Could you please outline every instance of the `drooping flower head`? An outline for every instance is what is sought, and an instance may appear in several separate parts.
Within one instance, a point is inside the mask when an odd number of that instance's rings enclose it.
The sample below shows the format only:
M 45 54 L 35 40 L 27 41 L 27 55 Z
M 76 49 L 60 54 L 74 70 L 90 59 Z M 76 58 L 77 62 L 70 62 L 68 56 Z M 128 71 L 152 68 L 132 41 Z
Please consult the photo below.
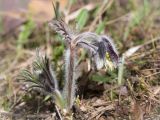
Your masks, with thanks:
M 108 69 L 112 70 L 114 68 L 118 66 L 118 61 L 119 59 L 117 51 L 112 39 L 107 36 L 103 35 L 103 36 L 98 35 L 92 32 L 86 32 L 78 34 L 74 34 L 73 30 L 70 29 L 64 22 L 65 21 L 59 20 L 53 20 L 49 22 L 49 26 L 63 37 L 66 42 L 66 43 L 70 44 L 74 44 L 75 47 L 81 47 L 87 50 L 91 57 L 91 58 L 95 64 L 96 68 L 96 69 L 100 69 L 104 66 Z

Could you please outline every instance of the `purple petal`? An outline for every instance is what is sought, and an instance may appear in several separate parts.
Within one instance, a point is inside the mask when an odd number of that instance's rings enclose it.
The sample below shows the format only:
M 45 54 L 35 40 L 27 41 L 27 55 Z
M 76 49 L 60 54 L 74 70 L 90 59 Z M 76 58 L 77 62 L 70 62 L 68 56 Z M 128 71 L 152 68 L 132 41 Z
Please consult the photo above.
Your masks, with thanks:
M 114 64 L 116 67 L 118 65 L 119 57 L 116 49 L 114 44 L 112 40 L 106 36 L 102 36 L 102 40 L 106 48 L 106 52 L 108 52 L 110 56 L 111 60 Z

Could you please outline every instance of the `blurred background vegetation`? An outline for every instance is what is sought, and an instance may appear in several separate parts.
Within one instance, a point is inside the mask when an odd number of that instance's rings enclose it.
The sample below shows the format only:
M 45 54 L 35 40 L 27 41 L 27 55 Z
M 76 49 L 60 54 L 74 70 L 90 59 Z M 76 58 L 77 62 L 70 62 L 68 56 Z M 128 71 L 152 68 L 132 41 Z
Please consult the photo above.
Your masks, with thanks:
M 114 108 L 114 115 L 123 118 L 138 116 L 138 117 L 156 115 L 160 115 L 160 93 L 160 37 L 160 0 L 60 0 L 54 1 L 54 3 L 58 6 L 57 9 L 60 15 L 69 26 L 78 32 L 89 31 L 95 32 L 98 34 L 104 34 L 110 36 L 116 44 L 120 57 L 125 56 L 123 57 L 118 69 L 111 71 L 102 70 L 95 73 L 88 73 L 88 60 L 84 51 L 80 53 L 79 64 L 81 70 L 78 81 L 78 85 L 82 93 L 85 91 L 84 98 L 92 102 L 93 96 L 100 96 L 95 100 L 100 99 L 104 101 L 114 101 L 118 100 L 121 101 L 119 109 Z M 26 84 L 16 79 L 21 70 L 30 66 L 35 57 L 35 50 L 38 48 L 49 56 L 53 62 L 60 83 L 63 85 L 62 81 L 64 76 L 63 70 L 64 68 L 64 64 L 63 53 L 65 48 L 64 43 L 61 37 L 51 30 L 49 28 L 47 22 L 53 18 L 54 18 L 54 10 L 52 4 L 52 0 L 0 0 L 0 78 L 0 110 L 21 112 L 16 106 L 25 106 L 23 109 L 29 113 L 33 112 L 36 113 L 43 112 L 47 110 L 52 112 L 52 108 L 43 108 L 47 106 L 45 102 L 39 98 L 34 97 L 29 94 L 26 95 L 26 89 L 25 91 Z M 36 103 L 36 107 L 33 109 L 32 104 Z M 35 102 L 30 100 L 38 100 L 40 102 Z M 23 103 L 26 105 L 21 105 Z

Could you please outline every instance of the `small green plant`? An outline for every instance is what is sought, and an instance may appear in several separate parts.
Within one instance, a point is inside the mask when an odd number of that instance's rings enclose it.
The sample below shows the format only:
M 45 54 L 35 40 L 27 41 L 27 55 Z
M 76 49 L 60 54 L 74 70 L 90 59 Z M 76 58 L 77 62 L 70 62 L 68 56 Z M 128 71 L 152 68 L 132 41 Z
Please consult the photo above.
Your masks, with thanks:
M 33 20 L 30 18 L 29 18 L 27 22 L 26 21 L 26 25 L 25 23 L 21 28 L 21 31 L 18 37 L 17 44 L 17 49 L 21 49 L 25 43 L 26 44 L 28 41 L 28 39 L 31 34 L 32 33 L 34 28 L 35 28 L 35 24 Z
M 140 7 L 136 8 L 137 9 L 133 11 L 131 19 L 129 22 L 127 27 L 126 28 L 124 35 L 124 40 L 126 40 L 130 32 L 135 26 L 139 25 L 144 18 L 149 15 L 150 9 L 150 5 L 148 1 L 147 0 L 143 0 L 143 6 L 139 8 Z M 133 4 L 134 2 L 133 1 L 129 1 Z
M 82 29 L 85 25 L 87 22 L 89 18 L 89 13 L 86 9 L 82 9 L 80 13 L 79 14 L 76 19 L 77 23 L 76 26 L 77 24 L 77 29 L 79 30 L 83 30 Z
M 63 20 L 57 18 L 50 21 L 49 25 L 51 28 L 62 36 L 65 42 L 66 47 L 65 52 L 65 78 L 63 91 L 59 91 L 59 86 L 55 77 L 53 69 L 51 64 L 48 58 L 45 55 L 44 57 L 38 54 L 37 53 L 37 58 L 35 62 L 33 62 L 33 71 L 31 72 L 27 70 L 22 71 L 22 76 L 26 81 L 31 82 L 32 82 L 31 88 L 37 88 L 42 89 L 48 96 L 48 94 L 52 96 L 55 101 L 56 106 L 57 106 L 63 111 L 67 111 L 65 112 L 70 113 L 75 101 L 76 83 L 77 74 L 76 74 L 78 62 L 78 55 L 77 53 L 79 48 L 83 48 L 86 50 L 90 57 L 92 62 L 92 69 L 97 70 L 98 70 L 105 66 L 107 69 L 112 70 L 117 67 L 119 58 L 118 55 L 117 51 L 113 42 L 112 39 L 107 36 L 102 35 L 102 36 L 97 35 L 96 33 L 88 32 L 80 33 L 78 34 L 73 32 Z

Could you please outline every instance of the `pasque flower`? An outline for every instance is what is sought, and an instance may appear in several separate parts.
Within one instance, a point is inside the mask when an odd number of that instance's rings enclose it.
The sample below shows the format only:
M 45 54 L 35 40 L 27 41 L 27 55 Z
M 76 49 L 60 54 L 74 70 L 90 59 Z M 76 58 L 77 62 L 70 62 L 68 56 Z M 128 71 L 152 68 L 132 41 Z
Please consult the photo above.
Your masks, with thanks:
M 91 59 L 94 64 L 95 68 L 99 70 L 100 69 L 104 66 L 109 69 L 111 70 L 118 65 L 118 58 L 119 60 L 118 54 L 112 39 L 107 36 L 101 36 L 96 34 L 92 32 L 86 32 L 78 34 L 76 33 L 67 26 L 63 20 L 59 19 L 60 20 L 54 19 L 49 22 L 49 26 L 55 31 L 61 35 L 65 41 L 67 48 L 65 57 L 66 62 L 64 63 L 66 63 L 65 68 L 66 66 L 65 83 L 64 92 L 66 100 L 67 100 L 67 108 L 71 108 L 73 104 L 74 100 L 75 92 L 75 83 L 76 75 L 75 71 L 77 59 L 77 55 L 76 53 L 78 48 L 83 48 L 87 50 L 89 55 L 90 55 Z
M 64 87 L 62 93 L 59 89 L 58 83 L 55 76 L 53 69 L 53 67 L 51 63 L 47 57 L 39 55 L 39 52 L 37 52 L 37 57 L 35 61 L 33 63 L 32 72 L 28 71 L 29 70 L 24 70 L 21 75 L 22 79 L 32 83 L 31 88 L 37 88 L 42 90 L 46 93 L 44 94 L 48 94 L 52 95 L 53 99 L 55 100 L 55 104 L 60 108 L 64 110 L 70 111 L 73 105 L 75 99 L 76 81 L 77 76 L 76 72 L 77 62 L 77 51 L 79 48 L 83 48 L 86 50 L 90 57 L 95 69 L 99 70 L 100 69 L 104 66 L 108 69 L 112 70 L 113 68 L 117 67 L 118 63 L 118 58 L 119 60 L 118 54 L 112 39 L 107 36 L 103 35 L 104 36 L 98 35 L 92 32 L 76 33 L 68 27 L 63 20 L 56 19 L 49 21 L 49 26 L 63 37 L 66 44 L 65 57 L 65 80 Z

